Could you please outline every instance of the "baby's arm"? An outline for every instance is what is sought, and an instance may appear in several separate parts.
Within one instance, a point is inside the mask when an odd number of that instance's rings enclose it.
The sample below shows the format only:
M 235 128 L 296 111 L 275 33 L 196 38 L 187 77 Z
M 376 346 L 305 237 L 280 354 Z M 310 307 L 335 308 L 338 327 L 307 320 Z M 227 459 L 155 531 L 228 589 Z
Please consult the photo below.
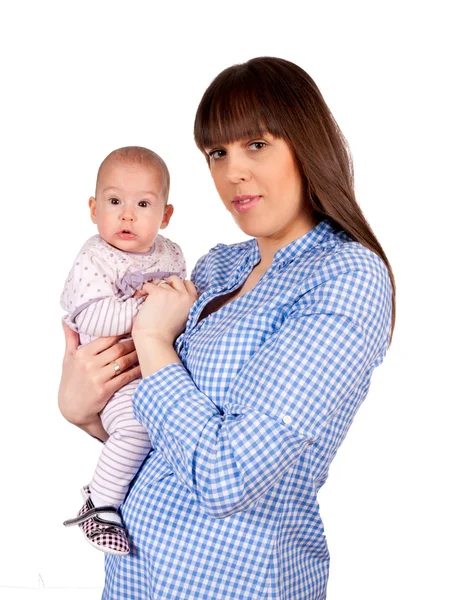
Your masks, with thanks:
M 123 335 L 131 331 L 133 321 L 144 298 L 144 293 L 135 295 L 135 288 L 142 286 L 129 281 L 124 295 L 118 288 L 117 270 L 116 266 L 109 261 L 98 245 L 92 244 L 92 238 L 82 248 L 68 276 L 61 298 L 61 305 L 68 314 L 64 319 L 70 327 L 81 334 L 86 334 L 93 337 Z
M 138 312 L 140 304 L 144 301 L 144 297 L 135 298 L 134 297 L 123 300 L 113 296 L 100 299 L 93 301 L 76 315 L 71 315 L 71 321 L 76 324 L 77 331 L 94 337 L 123 335 L 131 332 L 134 319 Z
M 61 299 L 61 305 L 68 313 L 65 320 L 70 327 L 80 333 L 95 337 L 124 335 L 130 333 L 136 315 L 147 294 L 141 290 L 144 282 L 149 279 L 151 274 L 133 273 L 118 279 L 116 266 L 107 257 L 104 250 L 92 242 L 96 238 L 91 238 L 81 250 L 67 279 Z M 169 247 L 164 251 L 168 254 L 172 253 L 175 260 L 164 263 L 168 269 L 173 269 L 173 271 L 160 271 L 152 274 L 156 277 L 165 278 L 172 274 L 185 274 L 185 262 L 180 249 L 177 245 L 169 241 Z

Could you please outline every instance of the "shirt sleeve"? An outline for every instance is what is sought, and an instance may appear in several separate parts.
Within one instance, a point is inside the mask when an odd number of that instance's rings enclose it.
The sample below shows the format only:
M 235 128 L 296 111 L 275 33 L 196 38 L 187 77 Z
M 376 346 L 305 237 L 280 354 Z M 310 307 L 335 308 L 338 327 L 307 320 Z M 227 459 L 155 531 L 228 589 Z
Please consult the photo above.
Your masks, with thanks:
M 209 274 L 209 269 L 205 268 L 210 254 L 217 246 L 209 250 L 208 254 L 203 255 L 196 263 L 191 273 L 190 277 L 196 288 L 199 296 L 204 292 L 207 287 L 208 282 L 210 273 Z
M 315 443 L 330 421 L 336 418 L 342 407 L 355 413 L 366 392 L 373 368 L 382 361 L 388 344 L 391 315 L 391 288 L 387 270 L 378 266 L 375 270 L 340 273 L 302 295 L 279 330 L 269 337 L 260 349 L 240 371 L 225 394 L 222 413 L 205 394 L 199 390 L 183 365 L 177 364 L 168 365 L 142 381 L 134 396 L 135 417 L 147 428 L 154 448 L 160 450 L 175 472 L 195 496 L 197 501 L 210 516 L 220 519 L 248 509 L 294 464 L 307 446 Z
M 135 298 L 120 299 L 116 297 L 110 297 L 102 299 L 94 300 L 73 318 L 79 332 L 84 333 L 88 335 L 97 337 L 104 336 L 114 336 L 123 335 L 131 332 L 134 320 L 138 312 L 140 304 L 146 299 L 144 297 L 135 299 Z

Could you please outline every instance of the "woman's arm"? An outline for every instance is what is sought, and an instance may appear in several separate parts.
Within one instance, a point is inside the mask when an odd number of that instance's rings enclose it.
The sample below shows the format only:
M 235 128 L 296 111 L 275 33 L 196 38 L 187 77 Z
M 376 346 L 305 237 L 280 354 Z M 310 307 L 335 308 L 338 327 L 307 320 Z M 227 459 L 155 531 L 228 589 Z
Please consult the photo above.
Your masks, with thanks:
M 190 309 L 198 297 L 195 285 L 189 280 L 182 281 L 178 276 L 168 277 L 168 280 L 160 285 L 148 283 L 143 286 L 142 291 L 147 293 L 148 297 L 134 322 L 132 333 L 141 367 L 142 375 L 145 377 L 167 365 L 181 362 L 173 346 L 175 340 L 184 329 Z
M 141 375 L 133 340 L 121 341 L 116 337 L 100 338 L 78 349 L 78 335 L 63 323 L 65 337 L 65 351 L 62 374 L 59 390 L 58 399 L 59 408 L 63 416 L 70 422 L 78 426 L 91 435 L 104 441 L 109 437 L 101 425 L 99 414 L 113 394 L 123 386 Z M 121 371 L 116 377 L 112 364 L 113 361 L 117 361 Z
M 302 298 L 279 331 L 269 338 L 237 375 L 223 399 L 224 413 L 220 412 L 212 401 L 198 389 L 180 362 L 153 362 L 147 366 L 139 353 L 143 372 L 154 371 L 140 385 L 134 397 L 134 415 L 148 430 L 153 446 L 160 451 L 206 512 L 219 519 L 247 509 L 278 480 L 298 459 L 305 447 L 317 441 L 326 426 L 346 407 L 354 414 L 366 394 L 372 370 L 382 359 L 388 343 L 391 307 L 391 292 L 388 274 L 378 260 L 372 272 L 354 271 L 340 274 L 320 285 Z M 161 337 L 154 336 L 151 343 L 151 354 L 166 354 L 168 347 Z M 146 341 L 144 355 L 150 355 Z

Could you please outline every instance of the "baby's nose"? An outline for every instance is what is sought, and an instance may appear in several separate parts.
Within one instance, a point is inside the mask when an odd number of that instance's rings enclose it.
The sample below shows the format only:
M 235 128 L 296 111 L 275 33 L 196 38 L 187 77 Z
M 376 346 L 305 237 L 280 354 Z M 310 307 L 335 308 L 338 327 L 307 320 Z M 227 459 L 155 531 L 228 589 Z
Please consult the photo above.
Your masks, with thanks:
M 122 214 L 120 218 L 124 221 L 129 221 L 131 222 L 135 220 L 135 218 L 133 212 L 129 210 L 125 209 Z

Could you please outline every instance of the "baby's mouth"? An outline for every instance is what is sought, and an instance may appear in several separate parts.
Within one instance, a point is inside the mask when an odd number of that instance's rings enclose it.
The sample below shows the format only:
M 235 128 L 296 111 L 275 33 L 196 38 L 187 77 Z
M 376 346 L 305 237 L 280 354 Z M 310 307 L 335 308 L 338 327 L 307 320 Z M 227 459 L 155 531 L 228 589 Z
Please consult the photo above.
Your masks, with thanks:
M 130 230 L 128 229 L 124 229 L 117 233 L 117 235 L 122 239 L 132 239 L 136 237 L 135 234 Z

